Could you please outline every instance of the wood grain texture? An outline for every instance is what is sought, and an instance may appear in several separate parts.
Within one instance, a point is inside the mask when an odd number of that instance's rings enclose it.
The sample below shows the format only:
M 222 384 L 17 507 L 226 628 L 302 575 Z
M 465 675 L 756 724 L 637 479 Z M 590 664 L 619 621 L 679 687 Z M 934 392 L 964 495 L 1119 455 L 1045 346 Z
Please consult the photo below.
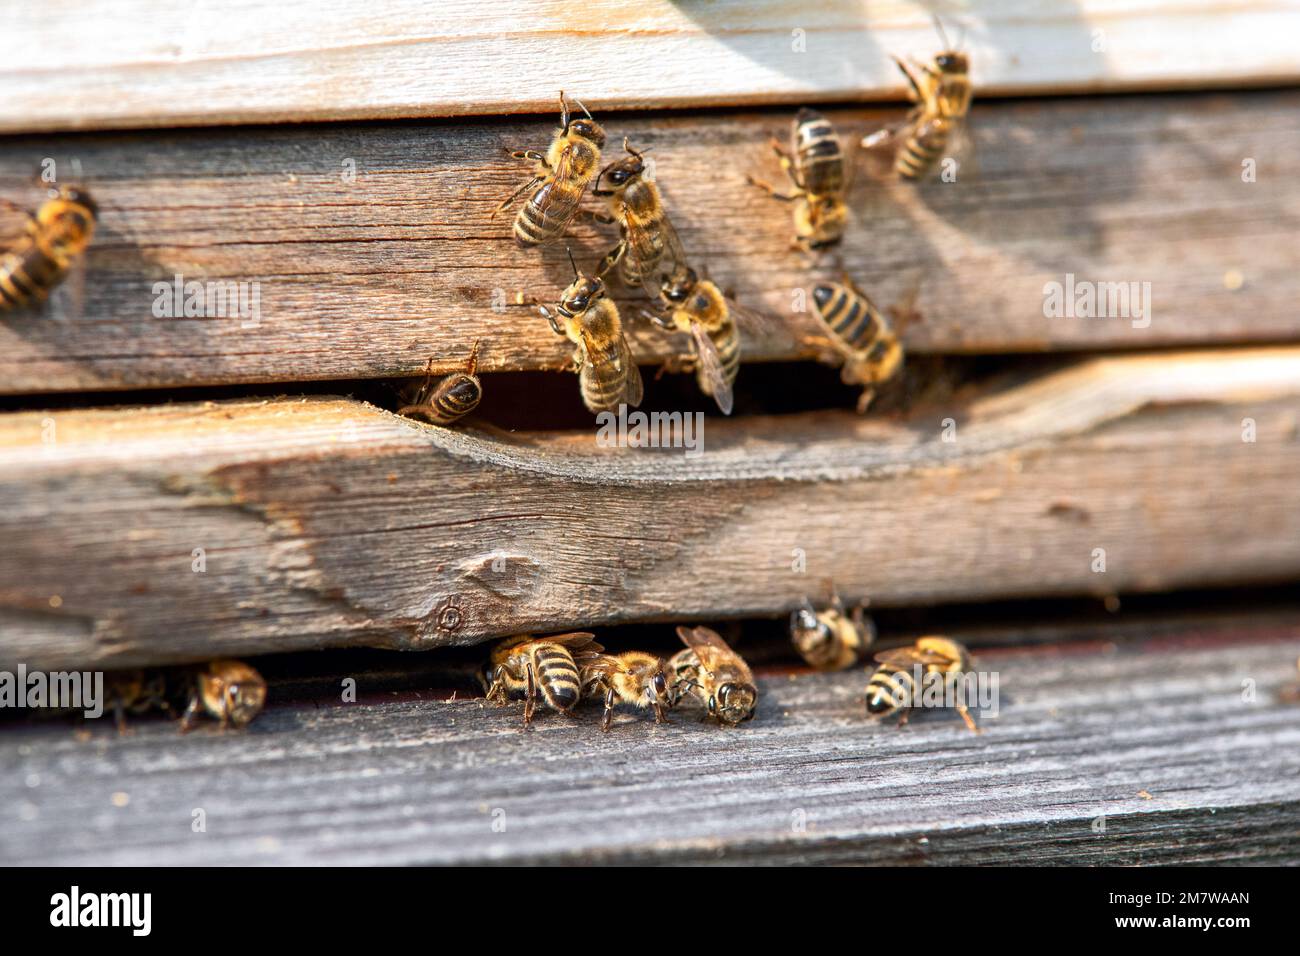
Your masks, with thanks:
M 269 7 L 254 0 L 180 7 L 155 0 L 84 3 L 58 0 L 35 8 L 8 11 L 0 131 L 438 116 L 548 111 L 559 87 L 582 96 L 590 106 L 611 109 L 902 97 L 902 81 L 890 54 L 930 57 L 940 45 L 929 19 L 932 9 L 969 26 L 966 42 L 977 84 L 992 93 L 1214 86 L 1293 81 L 1300 76 L 1292 43 L 1300 15 L 1290 1 L 1224 4 L 1203 0 L 1064 0 L 1054 3 L 1014 0 L 978 4 L 887 2 L 695 2 L 516 2 L 490 5 L 453 0 L 432 5 L 414 0 L 386 0 L 361 6 L 339 0 L 291 0 Z
M 588 707 L 573 720 L 543 716 L 525 733 L 518 710 L 423 693 L 378 695 L 359 674 L 360 703 L 291 704 L 275 699 L 247 732 L 221 734 L 209 725 L 182 739 L 167 722 L 136 722 L 134 735 L 119 739 L 107 725 L 80 739 L 68 724 L 4 728 L 0 741 L 0 863 L 67 864 L 749 863 L 1027 864 L 1300 863 L 1300 708 L 1279 703 L 1281 689 L 1294 682 L 1300 623 L 1283 628 L 1244 628 L 1215 642 L 1188 637 L 1099 649 L 1100 642 L 978 655 L 980 669 L 999 675 L 999 715 L 981 717 L 984 733 L 972 736 L 951 712 L 919 713 L 904 730 L 862 718 L 862 674 L 761 673 L 759 715 L 741 728 L 722 730 L 680 710 L 665 727 L 621 714 L 609 734 L 599 732 L 599 711 Z M 191 830 L 197 808 L 205 811 L 206 833 Z
M 502 149 L 548 142 L 553 120 L 123 134 L 0 140 L 0 196 L 36 201 L 32 172 L 47 155 L 65 175 L 77 163 L 104 208 L 101 230 L 87 257 L 81 296 L 70 282 L 43 311 L 0 315 L 0 391 L 31 392 L 415 375 L 434 357 L 437 370 L 460 368 L 476 338 L 484 370 L 561 368 L 572 348 L 552 333 L 528 299 L 552 302 L 572 276 L 562 247 L 523 252 L 510 237 L 510 214 L 491 215 L 525 173 Z M 747 173 L 780 182 L 765 141 L 788 135 L 789 113 L 608 119 L 612 157 L 625 134 L 649 153 L 688 254 L 744 304 L 786 321 L 749 338 L 750 359 L 810 358 L 808 288 L 845 268 L 883 305 L 898 301 L 918 283 L 924 320 L 907 328 L 904 341 L 915 352 L 996 352 L 1294 340 L 1300 336 L 1300 285 L 1292 243 L 1300 213 L 1300 93 L 1220 95 L 1134 97 L 979 106 L 979 177 L 921 187 L 879 181 L 861 157 L 851 202 L 856 216 L 841 250 L 816 261 L 789 248 L 790 210 L 745 184 Z M 1150 326 L 1125 318 L 1045 318 L 1043 286 L 1069 274 L 1084 282 L 1150 282 Z M 178 273 L 185 280 L 257 283 L 257 317 L 156 317 L 155 283 L 171 284 Z M 653 365 L 683 350 L 683 339 L 655 331 L 626 308 L 640 361 Z M 846 142 L 899 117 L 899 111 L 832 111 Z M 571 246 L 589 270 L 614 241 L 609 230 L 575 226 Z M 1245 159 L 1256 162 L 1257 182 L 1241 181 Z M 20 229 L 18 216 L 6 212 L 0 235 Z M 347 160 L 355 162 L 356 180 L 344 182 Z
M 705 423 L 702 454 L 689 458 L 683 449 L 598 448 L 592 431 L 537 433 L 437 429 L 347 399 L 309 398 L 8 415 L 0 423 L 0 663 L 123 665 L 343 645 L 422 649 L 522 632 L 566 630 L 619 622 L 778 614 L 833 576 L 845 598 L 900 605 L 1038 595 L 1102 595 L 1203 585 L 1292 580 L 1300 571 L 1300 515 L 1293 503 L 1299 464 L 1300 350 L 1278 349 L 1164 354 L 1097 360 L 992 394 L 917 410 L 910 420 L 885 421 L 836 412 Z M 1242 441 L 1245 418 L 1255 421 L 1256 442 Z M 1106 573 L 1093 572 L 1098 547 L 1106 550 Z M 192 571 L 194 549 L 204 549 L 205 571 Z M 942 439 L 951 419 L 956 441 Z

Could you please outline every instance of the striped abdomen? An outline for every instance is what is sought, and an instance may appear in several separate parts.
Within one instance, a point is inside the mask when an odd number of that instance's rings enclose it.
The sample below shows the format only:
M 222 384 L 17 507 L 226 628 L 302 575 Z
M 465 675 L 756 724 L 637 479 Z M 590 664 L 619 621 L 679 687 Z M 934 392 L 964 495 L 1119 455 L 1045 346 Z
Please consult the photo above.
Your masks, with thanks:
M 30 235 L 24 237 L 14 248 L 0 256 L 0 311 L 17 308 L 34 301 L 41 302 L 51 289 L 65 276 L 66 268 L 43 250 Z
M 889 328 L 887 321 L 871 302 L 845 285 L 833 284 L 815 287 L 813 294 L 815 307 L 820 317 L 837 341 L 851 352 L 858 353 L 878 344 Z
M 923 179 L 937 164 L 946 150 L 949 134 L 950 124 L 945 121 L 935 121 L 927 125 L 923 123 L 924 131 L 919 127 L 911 133 L 897 154 L 895 162 L 895 170 L 899 176 L 909 179 Z
M 808 664 L 820 670 L 840 670 L 852 666 L 858 659 L 861 643 L 854 628 L 845 621 L 839 621 L 837 626 L 833 626 L 829 621 L 819 618 L 817 628 L 801 628 L 794 633 L 794 644 Z
M 402 408 L 399 413 L 421 418 L 433 424 L 446 425 L 453 423 L 475 409 L 481 401 L 482 389 L 478 377 L 464 373 L 454 373 L 440 381 L 426 402 Z
M 794 133 L 796 161 L 800 184 L 806 192 L 815 195 L 837 195 L 843 192 L 845 185 L 845 174 L 843 154 L 839 140 L 830 121 L 817 111 L 801 109 L 795 121 Z
M 634 286 L 655 278 L 656 271 L 663 259 L 667 245 L 665 232 L 666 211 L 659 197 L 657 188 L 653 183 L 638 181 L 625 191 L 622 208 L 623 234 L 628 245 L 621 263 L 621 275 L 626 285 Z
M 698 655 L 692 650 L 687 649 L 678 652 L 669 660 L 668 667 L 672 675 L 670 691 L 670 696 L 674 706 L 683 696 L 692 695 L 703 700 L 703 692 L 698 685 L 700 666 Z
M 623 354 L 619 366 L 615 367 L 604 356 L 597 360 L 602 363 L 599 367 L 593 364 L 591 356 L 587 357 L 579 377 L 581 394 L 586 407 L 594 413 L 617 410 L 618 405 L 625 400 L 628 389 L 627 382 L 633 362 L 631 353 L 622 348 Z
M 533 652 L 533 665 L 539 690 L 549 706 L 558 711 L 569 711 L 577 704 L 581 691 L 581 683 L 579 671 L 570 652 L 563 646 L 556 644 L 543 644 Z
M 895 665 L 882 664 L 873 674 L 868 683 L 866 693 L 866 708 L 868 713 L 874 715 L 886 715 L 906 707 L 911 707 L 916 697 L 916 682 L 913 674 L 908 670 Z
M 567 180 L 546 179 L 520 209 L 514 224 L 514 236 L 521 245 L 538 245 L 552 240 L 562 235 L 579 206 L 586 183 Z

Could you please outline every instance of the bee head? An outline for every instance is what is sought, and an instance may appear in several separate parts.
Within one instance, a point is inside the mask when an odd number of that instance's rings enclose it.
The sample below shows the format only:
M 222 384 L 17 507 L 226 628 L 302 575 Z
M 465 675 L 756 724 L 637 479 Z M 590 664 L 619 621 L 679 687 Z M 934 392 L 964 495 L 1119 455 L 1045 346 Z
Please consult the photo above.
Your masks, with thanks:
M 625 188 L 639 178 L 645 171 L 645 163 L 641 154 L 629 148 L 625 140 L 624 147 L 628 149 L 629 155 L 605 167 L 598 176 L 593 188 L 593 195 L 607 196 Z
M 57 247 L 74 250 L 88 242 L 94 230 L 98 207 L 86 192 L 70 187 L 62 187 L 56 199 L 45 202 L 37 209 L 36 218 Z
M 966 54 L 954 51 L 947 51 L 935 56 L 935 66 L 944 74 L 964 74 L 968 72 L 968 58 Z
M 698 274 L 690 267 L 684 264 L 679 264 L 671 274 L 665 276 L 661 285 L 661 294 L 668 303 L 679 304 L 685 302 L 695 289 L 698 284 Z
M 564 292 L 558 307 L 560 313 L 568 317 L 582 314 L 605 294 L 604 282 L 598 277 L 580 274 Z
M 880 717 L 893 713 L 900 708 L 901 702 L 891 695 L 887 687 L 880 685 L 873 684 L 867 688 L 866 699 L 866 711 L 869 716 Z
M 606 140 L 606 135 L 602 127 L 595 121 L 589 117 L 583 117 L 571 121 L 565 132 L 593 143 L 598 148 L 603 148 Z
M 236 726 L 246 725 L 262 710 L 265 703 L 267 690 L 264 679 L 255 671 L 246 665 L 233 664 L 218 674 L 223 682 L 221 697 L 227 718 Z
M 719 686 L 715 697 L 711 698 L 709 704 L 709 712 L 727 724 L 738 724 L 753 717 L 757 702 L 757 690 L 752 685 L 727 682 Z
M 790 622 L 791 632 L 808 631 L 813 631 L 819 628 L 820 624 L 813 609 L 809 606 L 804 606 L 792 612 Z

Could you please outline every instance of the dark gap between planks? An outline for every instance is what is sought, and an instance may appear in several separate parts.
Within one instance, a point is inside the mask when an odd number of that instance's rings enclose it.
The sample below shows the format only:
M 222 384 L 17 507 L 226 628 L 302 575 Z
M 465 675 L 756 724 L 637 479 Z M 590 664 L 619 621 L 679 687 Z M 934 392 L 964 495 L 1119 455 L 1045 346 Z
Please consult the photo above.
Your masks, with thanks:
M 944 606 L 869 609 L 878 629 L 877 649 L 901 646 L 924 634 L 945 634 L 958 638 L 979 654 L 1026 654 L 1045 648 L 1058 653 L 1095 654 L 1118 645 L 1174 640 L 1179 646 L 1228 644 L 1246 628 L 1256 643 L 1276 631 L 1280 639 L 1292 636 L 1300 618 L 1300 596 L 1292 586 L 1262 588 L 1219 588 L 1125 597 L 1116 604 L 1092 598 L 1045 599 L 949 604 Z M 470 647 L 449 647 L 426 652 L 407 652 L 362 648 L 283 653 L 251 658 L 269 684 L 268 706 L 333 706 L 339 702 L 342 678 L 356 678 L 358 703 L 479 698 L 483 694 L 477 676 L 492 642 Z M 710 621 L 764 678 L 812 674 L 788 642 L 787 618 Z M 671 624 L 635 624 L 595 628 L 599 641 L 614 653 L 638 648 L 668 657 L 680 648 Z M 76 719 L 62 713 L 0 710 L 0 725 Z M 129 722 L 169 719 L 159 713 L 132 716 Z M 810 580 L 810 600 L 823 602 L 815 582 Z

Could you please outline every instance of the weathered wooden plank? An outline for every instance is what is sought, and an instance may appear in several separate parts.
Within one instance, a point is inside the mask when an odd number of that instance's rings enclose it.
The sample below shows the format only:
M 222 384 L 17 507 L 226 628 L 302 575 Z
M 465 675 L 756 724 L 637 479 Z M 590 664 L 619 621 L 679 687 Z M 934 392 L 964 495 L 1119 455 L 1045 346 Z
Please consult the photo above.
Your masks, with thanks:
M 922 713 L 902 731 L 862 719 L 862 674 L 761 673 L 759 715 L 741 728 L 723 730 L 679 712 L 666 727 L 622 714 L 607 735 L 590 708 L 571 720 L 543 716 L 525 733 L 517 710 L 419 692 L 379 698 L 364 674 L 357 674 L 362 703 L 342 704 L 336 695 L 294 704 L 276 700 L 247 732 L 221 734 L 210 726 L 180 739 L 169 722 L 136 722 L 134 735 L 120 739 L 105 725 L 81 739 L 68 724 L 10 726 L 0 733 L 0 862 L 12 864 L 339 864 L 596 862 L 1004 864 L 1297 863 L 1300 844 L 1300 710 L 1277 699 L 1294 679 L 1300 624 L 1242 628 L 1221 639 L 1139 642 L 1098 651 L 1104 630 L 1090 643 L 1011 652 L 982 651 L 977 663 L 999 678 L 999 713 L 981 717 L 982 735 L 970 735 L 951 713 Z M 200 808 L 207 831 L 192 829 Z
M 926 5 L 848 0 L 810 5 L 796 1 L 622 4 L 613 0 L 584 4 L 518 2 L 490 5 L 454 0 L 432 6 L 413 0 L 384 0 L 361 7 L 338 0 L 291 0 L 272 7 L 247 1 L 210 8 L 180 8 L 153 0 L 89 4 L 57 0 L 7 17 L 0 130 L 187 125 L 548 111 L 557 88 L 569 90 L 606 109 L 903 96 L 902 81 L 890 55 L 932 56 L 940 45 Z M 1081 0 L 1056 4 L 1001 0 L 970 13 L 966 4 L 942 3 L 930 9 L 965 20 L 976 82 L 992 93 L 1208 86 L 1293 81 L 1300 76 L 1290 41 L 1298 22 L 1295 4 L 1258 2 L 1226 6 L 1203 0 Z
M 484 369 L 561 368 L 571 353 L 526 300 L 552 300 L 571 276 L 563 248 L 524 252 L 510 238 L 510 215 L 491 216 L 524 172 L 501 149 L 547 142 L 552 120 L 21 138 L 0 141 L 0 196 L 33 197 L 32 170 L 48 155 L 64 176 L 76 160 L 104 207 L 102 231 L 89 253 L 81 309 L 68 287 L 42 312 L 0 316 L 0 391 L 29 392 L 415 375 L 431 355 L 442 372 L 460 366 L 477 338 Z M 1300 211 L 1300 131 L 1294 122 L 1300 93 L 1142 97 L 979 106 L 980 177 L 921 188 L 877 182 L 862 162 L 852 202 L 856 218 L 841 251 L 818 262 L 789 248 L 789 210 L 744 183 L 748 172 L 778 181 L 765 140 L 788 132 L 789 113 L 641 118 L 607 116 L 613 153 L 625 133 L 650 153 L 687 249 L 743 302 L 788 321 L 749 342 L 749 358 L 809 358 L 807 288 L 842 265 L 883 304 L 898 300 L 919 280 L 923 321 L 907 328 L 906 345 L 915 352 L 982 352 L 1293 340 L 1300 336 L 1300 286 L 1291 241 Z M 1149 282 L 1150 318 L 1045 318 L 1044 286 L 1069 274 L 1084 282 Z M 228 308 L 220 317 L 158 317 L 154 283 L 172 283 L 178 273 L 187 281 L 243 282 L 260 296 L 255 320 Z M 637 323 L 635 347 L 641 362 L 655 364 L 684 348 L 681 340 Z M 571 243 L 580 262 L 590 269 L 613 241 L 608 231 L 581 225 Z M 899 116 L 898 111 L 832 112 L 849 141 Z M 1245 160 L 1256 163 L 1257 182 L 1242 182 Z M 9 212 L 0 227 L 5 235 L 21 225 Z
M 1293 503 L 1300 456 L 1297 434 L 1300 350 L 1278 348 L 1102 358 L 989 395 L 917 409 L 910 419 L 882 421 L 839 412 L 705 422 L 699 450 L 598 447 L 592 432 L 517 433 L 425 427 L 359 402 L 330 397 L 12 414 L 0 419 L 0 660 L 44 665 L 145 663 L 321 646 L 368 644 L 418 649 L 532 630 L 559 630 L 613 622 L 780 613 L 832 576 L 846 597 L 897 605 L 1035 595 L 1105 595 L 1219 583 L 1286 581 L 1300 573 L 1300 515 Z

